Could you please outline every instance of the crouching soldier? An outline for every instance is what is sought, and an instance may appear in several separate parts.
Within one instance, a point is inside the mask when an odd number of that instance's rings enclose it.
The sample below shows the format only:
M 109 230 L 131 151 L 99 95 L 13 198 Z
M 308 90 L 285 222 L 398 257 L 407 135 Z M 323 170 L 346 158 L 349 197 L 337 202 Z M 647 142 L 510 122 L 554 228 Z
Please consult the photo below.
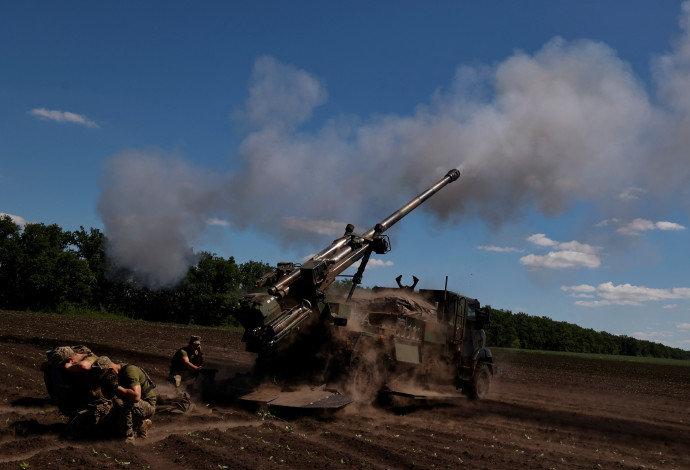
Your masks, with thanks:
M 201 340 L 200 336 L 191 336 L 188 345 L 177 350 L 173 356 L 171 362 L 168 380 L 178 388 L 182 382 L 192 379 L 196 379 L 203 366 L 203 357 L 201 349 Z
M 148 431 L 152 425 L 151 417 L 155 414 L 156 400 L 155 385 L 143 369 L 131 364 L 117 364 L 109 361 L 108 368 L 101 377 L 101 386 L 106 394 L 112 394 L 113 398 L 114 410 L 117 416 L 119 434 L 126 438 L 126 442 L 133 443 L 135 438 L 148 438 Z
M 47 352 L 47 361 L 41 365 L 44 375 L 45 385 L 51 399 L 57 405 L 63 414 L 71 418 L 90 401 L 91 397 L 88 374 L 82 373 L 88 371 L 97 357 L 88 347 L 80 346 L 62 346 Z
M 80 387 L 78 389 L 81 394 L 85 394 L 85 398 L 76 412 L 70 419 L 63 432 L 63 437 L 70 439 L 78 439 L 110 436 L 112 432 L 113 413 L 111 413 L 113 406 L 111 394 L 106 394 L 101 386 L 101 378 L 108 370 L 112 363 L 107 357 L 103 356 L 94 359 L 90 358 L 79 361 L 72 364 L 82 364 L 68 369 L 84 370 L 77 375 L 82 378 Z

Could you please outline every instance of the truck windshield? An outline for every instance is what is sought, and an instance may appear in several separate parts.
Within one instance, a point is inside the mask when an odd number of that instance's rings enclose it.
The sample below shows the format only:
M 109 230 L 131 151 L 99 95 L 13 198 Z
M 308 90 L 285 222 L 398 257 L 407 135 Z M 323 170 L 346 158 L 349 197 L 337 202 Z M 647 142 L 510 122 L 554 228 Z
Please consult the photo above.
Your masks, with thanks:
M 474 308 L 470 306 L 468 306 L 467 316 L 467 320 L 470 321 L 475 321 L 476 319 L 476 313 Z

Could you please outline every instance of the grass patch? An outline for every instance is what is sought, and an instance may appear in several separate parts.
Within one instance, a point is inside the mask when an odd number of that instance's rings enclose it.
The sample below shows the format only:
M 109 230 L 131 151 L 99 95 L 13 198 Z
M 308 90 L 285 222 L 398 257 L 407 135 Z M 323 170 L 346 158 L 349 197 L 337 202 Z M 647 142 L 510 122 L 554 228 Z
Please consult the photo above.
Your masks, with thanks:
M 530 350 L 509 348 L 501 348 L 491 347 L 492 351 L 504 351 L 514 353 L 550 355 L 571 357 L 587 359 L 591 359 L 612 361 L 661 365 L 669 365 L 690 367 L 690 360 L 673 359 L 649 357 L 635 356 L 611 355 L 595 353 L 583 353 L 556 351 Z

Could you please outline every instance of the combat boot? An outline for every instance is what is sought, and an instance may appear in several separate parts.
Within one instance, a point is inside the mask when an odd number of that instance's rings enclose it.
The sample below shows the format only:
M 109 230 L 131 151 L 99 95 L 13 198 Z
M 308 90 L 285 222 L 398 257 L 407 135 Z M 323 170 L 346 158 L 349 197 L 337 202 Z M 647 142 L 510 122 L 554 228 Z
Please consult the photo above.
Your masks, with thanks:
M 152 422 L 150 419 L 146 419 L 144 420 L 143 420 L 140 427 L 137 432 L 137 437 L 144 439 L 148 438 L 148 431 L 152 426 Z

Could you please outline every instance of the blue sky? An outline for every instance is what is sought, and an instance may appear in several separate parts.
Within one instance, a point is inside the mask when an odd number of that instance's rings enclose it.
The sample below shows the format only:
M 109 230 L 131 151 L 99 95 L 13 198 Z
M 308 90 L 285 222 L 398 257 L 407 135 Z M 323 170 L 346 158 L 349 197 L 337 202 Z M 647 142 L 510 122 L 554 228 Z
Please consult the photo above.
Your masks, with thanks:
M 112 255 L 159 285 L 174 283 L 198 251 L 205 250 L 240 261 L 300 261 L 341 234 L 347 222 L 365 231 L 455 167 L 462 176 L 389 231 L 394 251 L 371 262 L 363 280 L 368 285 L 392 285 L 397 274 L 419 277 L 421 287 L 442 288 L 447 274 L 449 287 L 493 306 L 690 349 L 690 282 L 688 256 L 690 216 L 690 4 L 676 1 L 544 1 L 520 2 L 166 2 L 3 2 L 0 6 L 0 211 L 20 222 L 56 223 L 66 230 L 97 226 L 110 238 Z

